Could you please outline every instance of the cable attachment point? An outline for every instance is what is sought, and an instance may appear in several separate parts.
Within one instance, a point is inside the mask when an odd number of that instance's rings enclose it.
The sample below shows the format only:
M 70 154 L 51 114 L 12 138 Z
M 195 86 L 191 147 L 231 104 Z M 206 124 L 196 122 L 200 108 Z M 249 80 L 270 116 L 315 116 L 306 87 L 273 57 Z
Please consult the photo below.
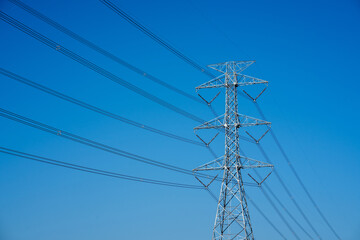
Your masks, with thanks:
M 258 139 L 254 138 L 248 131 L 244 131 L 258 144 L 263 137 L 270 131 L 270 128 L 268 128 L 262 136 Z
M 199 135 L 195 134 L 206 146 L 207 148 L 209 146 L 214 139 L 218 136 L 219 132 L 208 142 L 208 143 L 203 140 Z
M 214 98 L 210 101 L 209 102 L 198 93 L 197 93 L 199 97 L 207 103 L 207 105 L 209 105 L 210 107 L 210 105 L 218 96 L 221 92 L 222 91 L 219 91 Z
M 206 189 L 212 184 L 214 180 L 218 178 L 218 175 L 217 175 L 207 184 L 206 184 L 202 181 L 196 176 L 196 171 L 194 171 L 194 175 L 195 177 L 205 188 Z
M 249 177 L 251 178 L 256 182 L 259 187 L 261 187 L 261 184 L 269 177 L 272 172 L 272 169 L 270 173 L 269 171 L 269 173 L 260 183 L 253 177 L 248 173 Z
M 242 88 L 242 90 L 247 96 L 253 100 L 253 102 L 256 102 L 257 100 L 263 93 L 267 88 L 266 86 L 257 96 L 257 97 L 254 98 L 248 93 L 244 90 Z

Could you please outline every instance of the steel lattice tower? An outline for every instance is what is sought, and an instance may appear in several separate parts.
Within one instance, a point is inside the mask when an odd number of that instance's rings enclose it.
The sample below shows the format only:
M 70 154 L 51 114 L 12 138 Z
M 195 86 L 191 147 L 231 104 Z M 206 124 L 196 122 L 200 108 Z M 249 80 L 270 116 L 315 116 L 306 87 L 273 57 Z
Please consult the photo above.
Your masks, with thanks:
M 218 117 L 195 128 L 195 131 L 202 129 L 219 129 L 225 133 L 225 155 L 195 169 L 194 172 L 209 170 L 217 170 L 223 171 L 222 181 L 213 231 L 213 240 L 253 240 L 254 236 L 249 213 L 243 181 L 242 170 L 250 168 L 273 167 L 272 165 L 248 158 L 240 155 L 239 138 L 239 128 L 260 125 L 270 126 L 269 122 L 246 116 L 238 113 L 238 87 L 256 84 L 263 84 L 267 85 L 267 81 L 251 77 L 242 74 L 240 73 L 255 61 L 232 61 L 208 66 L 222 73 L 222 75 L 199 86 L 195 90 L 210 88 L 225 88 L 225 114 Z M 207 189 L 213 181 L 206 185 L 201 182 Z M 257 143 L 266 133 L 265 132 L 261 138 L 257 140 L 253 138 Z M 262 92 L 255 99 L 250 96 L 255 102 Z

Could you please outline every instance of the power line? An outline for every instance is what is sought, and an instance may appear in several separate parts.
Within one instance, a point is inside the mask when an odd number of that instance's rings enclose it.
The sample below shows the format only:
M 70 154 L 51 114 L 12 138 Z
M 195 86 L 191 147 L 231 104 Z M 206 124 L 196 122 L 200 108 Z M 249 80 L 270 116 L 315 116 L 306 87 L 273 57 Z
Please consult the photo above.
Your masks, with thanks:
M 188 57 L 180 51 L 164 40 L 162 39 L 154 33 L 148 28 L 143 25 L 130 16 L 130 15 L 110 1 L 108 0 L 98 0 L 101 2 L 106 6 L 108 7 L 120 16 L 139 30 L 146 34 L 146 35 L 154 40 L 159 44 L 172 53 L 196 69 L 203 73 L 209 77 L 213 78 L 216 76 L 213 74 L 205 68 L 203 67 L 192 59 Z M 239 95 L 247 99 L 249 98 L 244 94 L 245 93 L 240 92 L 239 91 Z M 213 115 L 217 115 L 214 111 L 210 104 L 209 106 L 210 110 L 215 114 Z
M 17 28 L 32 37 L 38 40 L 48 46 L 60 52 L 76 61 L 93 70 L 115 82 L 120 84 L 132 90 L 146 97 L 160 104 L 169 108 L 170 109 L 175 111 L 196 121 L 201 122 L 205 121 L 201 119 L 178 108 L 162 100 L 151 94 L 146 92 L 139 88 L 126 81 L 121 79 L 102 68 L 63 47 L 46 37 L 27 26 L 18 21 L 1 11 L 0 12 L 0 16 L 2 20 Z M 245 138 L 245 140 L 250 140 Z
M 268 219 L 268 218 L 264 213 L 251 198 L 248 198 L 249 202 L 251 202 L 251 203 L 257 210 L 265 219 L 276 231 L 279 235 L 280 235 L 286 240 L 286 238 L 284 236 L 279 230 L 273 223 L 272 221 Z
M 47 87 L 34 82 L 30 80 L 16 74 L 0 67 L 0 73 L 16 81 L 24 84 L 44 92 L 74 104 L 78 105 L 92 111 L 99 113 L 103 115 L 120 121 L 142 129 L 150 131 L 164 136 L 192 144 L 201 146 L 205 146 L 203 143 L 186 138 L 167 132 L 157 129 L 129 119 L 116 114 L 110 112 L 94 106 L 79 100 L 71 97 Z
M 261 190 L 264 195 L 268 201 L 279 215 L 284 222 L 289 228 L 290 231 L 294 233 L 294 231 L 290 226 L 281 213 L 270 198 L 265 189 L 266 188 L 267 190 L 276 201 L 289 216 L 302 231 L 311 239 L 313 239 L 312 237 L 296 219 L 289 211 L 272 190 L 269 185 L 265 182 L 261 185 L 266 187 L 264 188 L 261 187 Z M 259 173 L 256 169 L 253 169 L 256 175 L 261 179 L 261 175 Z M 248 157 L 247 156 L 244 151 L 240 149 L 241 154 L 246 157 Z M 272 162 L 268 160 L 270 163 Z M 299 237 L 297 236 L 296 236 L 297 238 Z
M 336 233 L 335 232 L 334 230 L 329 223 L 326 219 L 325 217 L 320 210 L 310 195 L 308 195 L 310 199 L 311 199 L 313 204 L 317 207 L 317 211 L 319 212 L 322 217 L 326 222 L 330 228 L 332 228 L 332 232 L 333 230 L 334 234 L 336 234 L 338 238 L 340 239 Z M 79 58 L 78 60 L 74 59 L 74 55 L 72 58 L 77 61 L 79 62 Z M 58 51 L 62 49 L 60 46 L 60 49 L 56 49 L 58 50 Z M 71 55 L 71 51 L 69 55 L 68 54 L 67 56 Z M 58 48 L 59 45 L 57 45 L 56 48 Z M 55 47 L 53 46 L 49 46 L 53 48 Z M 105 76 L 103 73 L 99 73 L 101 74 Z M 84 63 L 80 62 L 81 63 L 84 65 Z M 35 38 L 37 37 L 32 36 Z M 64 54 L 66 55 L 67 54 L 63 53 Z M 307 194 L 309 194 L 308 191 Z M 38 37 L 37 39 L 39 40 Z M 17 28 L 19 28 L 18 26 Z M 162 105 L 164 105 L 163 103 Z
M 113 54 L 81 36 L 65 27 L 59 23 L 53 20 L 41 13 L 22 2 L 18 0 L 7 0 L 9 1 L 26 11 L 39 19 L 62 32 L 72 38 L 78 41 L 92 49 L 97 52 L 122 65 L 134 72 L 146 78 L 171 90 L 192 100 L 200 103 L 205 104 L 205 103 L 196 97 L 184 91 L 179 89 L 156 77 L 133 65 L 121 59 Z
M 137 177 L 103 170 L 83 166 L 69 163 L 48 158 L 39 156 L 18 151 L 4 147 L 0 147 L 0 152 L 11 155 L 39 162 L 53 165 L 75 170 L 101 175 L 111 177 L 132 181 L 146 183 L 166 186 L 183 188 L 198 189 L 202 189 L 204 187 L 195 185 L 164 181 L 157 180 L 146 178 Z
M 66 56 L 78 62 L 84 66 L 96 72 L 114 82 L 121 85 L 126 88 L 144 97 L 188 118 L 201 123 L 205 121 L 204 120 L 184 110 L 179 108 L 156 96 L 142 89 L 123 79 L 104 69 L 90 61 L 78 55 L 73 52 L 41 34 L 13 18 L 1 11 L 0 12 L 0 18 L 12 26 L 18 29 L 32 37 L 38 40 L 51 48 L 56 50 Z
M 151 165 L 182 173 L 192 175 L 192 172 L 186 169 L 185 169 L 167 164 L 127 152 L 117 148 L 111 147 L 107 145 L 96 142 L 91 140 L 62 130 L 39 122 L 0 108 L 0 116 L 7 118 L 43 131 L 77 142 L 96 148 L 118 155 L 137 161 L 145 163 Z
M 110 9 L 116 13 L 120 16 L 139 30 L 141 31 L 149 37 L 156 41 L 156 42 L 175 55 L 196 69 L 203 73 L 209 77 L 213 78 L 217 77 L 209 71 L 194 60 L 188 57 L 180 51 L 164 40 L 151 31 L 151 30 L 140 23 L 123 10 L 121 9 L 112 2 L 108 0 L 98 0 L 101 2 Z M 246 95 L 239 91 L 239 95 L 247 99 L 249 98 Z M 211 111 L 213 111 L 212 107 L 210 106 L 209 106 Z
M 96 168 L 92 168 L 80 165 L 70 163 L 49 158 L 27 153 L 7 148 L 3 147 L 0 147 L 0 152 L 10 155 L 38 162 L 66 168 L 79 171 L 110 177 L 126 180 L 157 185 L 167 186 L 172 187 L 192 189 L 205 189 L 214 196 L 212 192 L 208 189 L 201 186 L 171 182 L 155 180 L 153 179 L 138 177 L 122 174 L 116 172 L 101 170 Z M 271 226 L 285 239 L 286 239 L 277 227 L 273 224 L 259 207 L 251 200 L 250 201 L 254 206 Z M 217 201 L 216 197 L 214 201 Z
M 205 146 L 203 143 L 199 142 L 166 132 L 145 125 L 131 120 L 112 113 L 102 109 L 96 107 L 81 101 L 73 98 L 61 93 L 32 81 L 0 67 L 0 73 L 14 80 L 50 94 L 59 98 L 78 105 L 88 109 L 99 113 L 104 115 L 121 121 L 143 129 L 169 137 L 182 141 L 194 144 L 200 146 Z M 208 145 L 207 148 L 213 156 L 217 158 L 213 150 Z
M 304 228 L 296 219 L 289 211 L 280 200 L 272 190 L 266 183 L 263 183 L 265 187 L 265 188 L 261 188 L 263 192 L 267 191 L 264 189 L 266 188 L 268 192 L 269 191 L 270 194 L 282 208 L 287 214 L 295 223 L 310 239 L 314 239 L 313 238 Z M 259 176 L 258 172 L 256 172 L 257 174 L 257 176 Z
M 290 225 L 289 223 L 285 218 L 278 208 L 276 206 L 267 193 L 262 187 L 261 190 L 265 197 L 269 202 L 280 217 L 294 236 L 296 239 L 300 240 L 299 236 L 298 236 L 294 230 Z
M 101 2 L 110 9 L 116 13 L 120 16 L 139 30 L 141 31 L 149 37 L 156 41 L 156 42 L 175 55 L 196 69 L 203 73 L 209 77 L 213 78 L 216 77 L 216 76 L 192 59 L 188 57 L 180 51 L 164 40 L 151 31 L 150 29 L 146 27 L 130 16 L 130 15 L 110 1 L 108 0 L 98 0 Z M 244 94 L 241 92 L 239 92 L 239 95 L 247 99 L 249 98 Z M 212 107 L 210 106 L 209 106 L 211 111 L 213 111 Z
M 92 63 L 76 54 L 65 48 L 61 46 L 37 32 L 9 16 L 1 11 L 0 12 L 0 17 L 6 22 L 43 43 L 48 46 L 55 49 L 60 52 L 76 61 L 106 77 L 122 85 L 122 81 L 123 81 L 133 87 L 137 90 L 139 90 L 140 94 L 143 95 L 142 93 L 145 92 L 145 96 L 151 100 L 153 100 L 152 95 L 155 99 L 155 101 L 162 105 L 164 105 L 170 109 L 196 121 L 201 122 L 205 121 L 172 105 L 162 100 L 151 94 L 146 92 L 139 88 L 125 81 L 105 70 Z M 254 142 L 245 137 L 242 137 L 242 139 L 252 142 Z M 133 88 L 128 88 L 131 90 Z M 127 87 L 127 85 L 124 86 Z
M 200 71 L 211 77 L 214 77 L 214 75 L 193 60 L 186 56 L 182 53 L 176 49 L 170 44 L 159 37 L 146 27 L 137 21 L 128 14 L 113 3 L 111 1 L 105 0 L 100 0 L 103 4 L 116 13 L 128 22 L 144 33 L 151 38 L 174 54 L 181 59 Z
M 144 33 L 151 38 L 169 50 L 182 59 L 189 63 L 194 67 L 202 72 L 208 73 L 199 65 L 197 64 L 192 64 L 193 61 L 190 62 L 188 57 L 187 57 L 183 54 L 167 43 L 159 37 L 155 35 L 152 31 L 147 28 L 134 19 L 121 9 L 113 3 L 111 1 L 105 0 L 100 0 L 101 2 L 119 15 L 124 19 Z M 214 75 L 210 73 L 211 74 L 206 74 L 213 78 L 215 76 Z M 319 210 L 318 206 L 317 209 Z
M 285 191 L 300 213 L 312 230 L 316 235 L 319 239 L 322 239 L 312 223 L 311 223 L 309 219 L 305 214 L 298 203 L 295 199 L 295 198 L 291 193 L 287 186 L 286 186 L 284 182 L 277 171 L 274 168 L 274 173 L 275 175 L 278 179 Z M 270 163 L 272 163 L 272 162 L 269 158 L 260 144 L 257 144 L 257 145 L 265 159 Z
M 205 105 L 205 102 L 190 94 L 184 91 L 173 86 L 162 80 L 129 63 L 123 60 L 118 57 L 95 44 L 84 38 L 55 21 L 20 1 L 18 0 L 7 0 L 9 1 L 41 20 L 72 38 L 87 46 L 92 49 L 114 61 L 124 66 L 134 72 L 142 76 L 171 90 L 192 100 L 200 103 Z M 217 116 L 216 112 L 214 110 L 211 105 L 208 105 L 209 108 L 214 115 Z
M 300 240 L 299 236 L 298 236 L 294 230 L 290 225 L 289 223 L 285 218 L 278 208 L 276 206 L 267 193 L 262 187 L 261 190 L 265 197 L 272 206 L 277 213 L 280 217 L 287 227 L 289 229 L 296 239 Z
M 61 136 L 69 134 L 67 135 L 73 135 L 58 129 L 47 126 L 47 127 L 51 128 L 47 131 L 54 134 L 54 129 L 56 132 L 56 134 Z M 89 171 L 93 173 L 94 173 L 94 170 L 88 168 L 84 170 L 78 169 L 79 167 L 80 166 L 76 166 L 73 168 L 74 166 L 62 166 L 65 167 L 72 168 L 74 169 L 84 171 Z M 7 110 L 0 109 L 0 112 L 3 112 L 7 114 L 4 114 L 0 113 L 1 117 L 2 116 L 9 118 L 9 116 L 6 116 L 11 112 L 5 111 Z M 34 127 L 33 124 L 36 123 L 35 121 L 28 119 L 25 120 L 29 120 L 29 124 L 25 124 Z M 105 175 L 109 175 L 109 172 L 102 171 L 101 173 L 96 173 L 98 174 Z M 141 179 L 134 180 L 136 181 L 147 182 L 144 178 L 139 178 Z M 18 115 L 14 114 L 9 114 L 12 115 L 13 115 L 18 118 L 19 118 L 19 116 L 21 120 L 24 120 L 24 118 L 21 119 L 22 118 Z M 41 124 L 37 122 L 40 127 L 43 126 L 45 126 L 47 125 Z M 58 161 L 55 165 L 58 165 L 59 163 Z M 114 173 L 110 173 L 110 175 L 114 175 Z M 188 188 L 194 188 L 192 187 L 186 186 Z M 129 179 L 125 178 L 128 180 L 132 180 L 133 179 Z M 42 161 L 42 163 L 44 159 L 43 159 L 39 161 Z M 17 121 L 17 120 L 10 118 L 11 119 Z M 22 123 L 24 123 L 25 122 L 19 121 Z M 64 162 L 59 162 L 61 163 L 59 164 L 63 163 Z M 149 183 L 154 183 L 152 182 L 148 182 Z M 19 157 L 23 157 L 25 156 L 21 156 Z M 166 184 L 162 184 L 160 185 L 164 185 Z M 170 186 L 174 186 L 173 184 Z M 176 187 L 180 187 L 180 186 L 176 186 Z M 0 147 L 2 150 L 3 148 Z M 181 186 L 181 187 L 185 187 L 183 186 Z M 197 188 L 197 187 L 193 187 L 195 188 Z M 45 129 L 40 129 L 43 130 Z M 75 139 L 70 139 L 73 140 Z
M 71 133 L 51 126 L 45 124 L 17 114 L 4 109 L 0 108 L 0 116 L 4 117 L 9 119 L 23 124 L 61 137 L 95 148 L 111 153 L 133 160 L 168 170 L 177 172 L 188 175 L 193 175 L 193 172 L 189 170 L 172 165 L 161 162 L 148 158 L 137 155 L 129 152 L 94 141 Z M 214 176 L 202 174 L 197 175 L 204 178 L 213 179 Z M 255 184 L 247 183 L 248 186 L 255 186 Z
M 30 154 L 11 149 L 3 147 L 0 147 L 0 152 L 10 155 L 43 163 L 66 168 L 79 171 L 110 177 L 131 181 L 151 184 L 158 185 L 173 187 L 191 189 L 204 189 L 204 187 L 195 185 L 185 184 L 172 182 L 162 181 L 146 178 L 137 177 L 131 176 L 109 171 L 99 170 L 101 169 L 91 168 L 87 167 L 62 161 L 60 161 L 32 154 Z M 254 202 L 250 200 L 255 207 L 271 226 L 285 239 L 286 239 L 276 226 L 272 223 L 264 213 Z M 206 189 L 210 194 L 212 194 L 210 190 Z
M 34 38 L 53 49 L 74 60 L 105 77 L 112 81 L 121 85 L 143 96 L 148 99 L 161 105 L 190 119 L 202 123 L 206 121 L 197 116 L 177 107 L 138 87 L 124 80 L 101 67 L 78 55 L 66 48 L 61 46 L 52 40 L 37 32 L 29 27 L 18 21 L 1 11 L 0 12 L 0 18 L 14 27 L 22 31 L 28 35 Z M 254 143 L 254 141 L 244 136 L 240 136 L 241 139 Z
M 131 16 L 117 6 L 109 0 L 100 0 L 103 4 L 107 6 L 116 13 L 141 31 L 172 52 L 176 55 L 184 60 L 197 69 L 211 77 L 215 77 L 214 75 L 204 70 L 204 68 L 197 64 L 195 65 L 190 62 L 195 62 L 187 57 L 185 55 L 157 36 L 150 30 L 131 17 Z M 306 193 L 308 197 L 322 218 L 337 238 L 340 240 L 339 236 L 324 215 L 314 200 L 302 181 L 294 168 L 291 164 L 284 150 L 277 139 L 272 130 L 270 130 L 272 136 L 273 136 L 274 140 L 282 153 L 300 184 Z M 259 112 L 262 116 L 265 121 L 266 119 L 260 108 L 256 102 L 254 102 L 257 107 Z
M 334 228 L 330 223 L 321 210 L 318 205 L 313 198 L 305 185 L 301 179 L 295 168 L 291 162 L 284 149 L 280 143 L 274 132 L 270 128 L 270 133 L 275 142 L 283 156 L 297 180 L 300 184 L 307 196 L 310 200 L 312 204 L 315 208 L 323 220 L 330 229 L 335 236 L 340 240 L 341 240 L 340 236 L 337 233 Z M 255 102 L 254 104 L 263 119 L 266 120 L 266 118 L 264 114 L 259 105 Z

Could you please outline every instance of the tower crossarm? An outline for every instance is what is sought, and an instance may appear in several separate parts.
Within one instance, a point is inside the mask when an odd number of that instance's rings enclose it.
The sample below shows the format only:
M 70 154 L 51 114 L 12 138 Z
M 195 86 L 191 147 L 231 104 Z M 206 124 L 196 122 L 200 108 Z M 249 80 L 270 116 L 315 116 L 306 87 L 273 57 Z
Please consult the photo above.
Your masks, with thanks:
M 219 72 L 224 73 L 228 72 L 230 70 L 232 72 L 239 73 L 243 71 L 255 62 L 254 60 L 249 60 L 251 61 L 233 61 L 222 63 L 208 65 L 207 67 L 211 68 Z M 230 66 L 231 70 L 227 67 Z
M 223 74 L 219 76 L 197 87 L 196 86 L 196 91 L 201 90 L 199 89 L 216 88 L 220 88 L 227 87 L 232 84 L 236 86 L 236 87 L 241 86 L 253 85 L 258 84 L 263 84 L 268 85 L 268 81 L 261 79 L 242 74 L 235 74 L 235 77 L 231 79 L 232 80 L 227 83 L 225 83 L 225 74 Z
M 268 85 L 268 81 L 261 79 L 257 78 L 242 74 L 236 74 L 236 76 L 234 84 L 238 86 L 244 86 L 248 85 L 263 84 Z
M 224 114 L 217 117 L 216 118 L 202 124 L 194 128 L 195 132 L 196 130 L 205 129 L 216 129 L 223 128 L 224 126 L 224 119 L 225 115 Z
M 243 156 L 240 156 L 241 167 L 240 165 L 239 167 L 243 169 L 258 168 L 262 168 L 266 167 L 273 168 L 273 165 L 257 160 Z
M 216 88 L 225 87 L 225 74 L 223 74 L 207 82 L 202 84 L 194 89 L 197 91 L 201 89 L 212 88 Z
M 271 122 L 266 121 L 252 117 L 241 114 L 237 114 L 238 116 L 238 123 L 241 125 L 237 127 L 246 127 L 253 126 L 264 125 L 271 126 Z
M 225 123 L 225 116 L 224 114 L 214 119 L 204 123 L 194 128 L 195 132 L 196 130 L 205 129 L 217 129 L 231 127 L 238 127 L 236 128 L 243 127 L 248 127 L 253 126 L 264 125 L 271 126 L 270 122 L 259 119 L 241 114 L 237 114 L 237 120 L 231 123 Z
M 268 167 L 273 169 L 273 165 L 257 160 L 243 156 L 240 156 L 240 163 L 238 166 L 237 164 L 232 166 L 225 166 L 224 160 L 224 156 L 221 156 L 221 157 L 202 165 L 192 170 L 195 171 L 207 171 L 222 170 L 226 168 L 230 169 L 231 168 L 237 169 L 241 168 L 241 169 L 262 168 Z
M 198 171 L 217 170 L 221 170 L 224 169 L 224 156 L 222 156 L 214 160 L 200 166 L 192 170 L 195 172 Z

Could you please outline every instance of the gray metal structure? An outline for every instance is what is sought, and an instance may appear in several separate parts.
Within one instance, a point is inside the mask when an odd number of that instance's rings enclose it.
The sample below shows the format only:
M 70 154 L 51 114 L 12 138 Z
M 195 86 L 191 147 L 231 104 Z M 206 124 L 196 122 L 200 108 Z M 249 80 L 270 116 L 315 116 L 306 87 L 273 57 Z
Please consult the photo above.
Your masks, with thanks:
M 231 61 L 227 62 L 211 65 L 209 67 L 220 72 L 221 75 L 197 87 L 196 90 L 211 88 L 225 88 L 225 114 L 194 128 L 195 132 L 202 129 L 219 129 L 225 133 L 225 154 L 221 157 L 216 159 L 193 170 L 195 174 L 199 171 L 222 171 L 222 181 L 220 191 L 220 196 L 218 201 L 217 210 L 213 232 L 212 240 L 253 240 L 254 236 L 249 213 L 245 192 L 242 173 L 244 169 L 254 168 L 273 167 L 272 165 L 240 155 L 239 136 L 239 128 L 244 127 L 263 125 L 270 127 L 271 123 L 266 121 L 246 116 L 238 113 L 238 88 L 246 85 L 263 84 L 268 85 L 267 81 L 252 77 L 242 74 L 243 71 L 255 61 Z M 206 185 L 198 179 L 207 189 L 214 181 Z M 255 101 L 261 94 L 264 90 L 255 98 L 250 97 Z M 258 183 L 259 185 L 266 179 Z

